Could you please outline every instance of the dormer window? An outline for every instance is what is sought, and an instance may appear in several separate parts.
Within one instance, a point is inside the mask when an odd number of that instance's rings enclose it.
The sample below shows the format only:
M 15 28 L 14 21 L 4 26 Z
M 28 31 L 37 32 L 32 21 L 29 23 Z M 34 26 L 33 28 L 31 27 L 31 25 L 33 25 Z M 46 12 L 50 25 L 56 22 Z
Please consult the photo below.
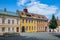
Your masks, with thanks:
M 32 16 L 27 14 L 28 17 L 30 17 Z
M 32 16 L 34 16 L 33 14 Z
M 44 18 L 43 16 L 42 18 Z
M 40 18 L 39 16 L 38 18 Z
M 22 14 L 23 16 L 23 13 Z

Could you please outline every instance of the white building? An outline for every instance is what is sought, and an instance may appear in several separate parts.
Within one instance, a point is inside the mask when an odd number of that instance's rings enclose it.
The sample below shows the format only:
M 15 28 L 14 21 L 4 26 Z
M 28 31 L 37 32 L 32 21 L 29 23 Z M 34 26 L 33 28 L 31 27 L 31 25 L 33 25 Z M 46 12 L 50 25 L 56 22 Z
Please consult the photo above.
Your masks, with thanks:
M 17 13 L 12 12 L 8 11 L 7 12 L 5 8 L 4 10 L 0 10 L 0 35 L 3 35 L 3 33 L 10 32 L 15 32 L 19 33 L 20 32 L 20 28 L 19 21 L 20 20 Z

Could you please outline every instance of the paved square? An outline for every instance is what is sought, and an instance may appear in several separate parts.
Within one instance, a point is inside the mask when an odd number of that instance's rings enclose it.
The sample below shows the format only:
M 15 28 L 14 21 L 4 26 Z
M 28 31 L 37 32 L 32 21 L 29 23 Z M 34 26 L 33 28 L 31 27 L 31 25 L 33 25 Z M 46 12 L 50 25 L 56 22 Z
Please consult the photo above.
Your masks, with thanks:
M 36 39 L 41 40 L 60 40 L 59 36 L 58 38 L 58 33 L 53 33 L 41 32 L 38 32 L 34 33 L 21 33 L 22 36 L 26 36 L 26 38 L 30 38 L 34 39 L 35 37 L 35 40 L 38 40 Z M 60 34 L 59 33 L 59 35 L 60 35 Z
M 36 32 L 32 33 L 20 33 L 20 36 L 10 37 L 0 37 L 0 40 L 60 40 L 60 33 L 53 33 L 41 32 Z

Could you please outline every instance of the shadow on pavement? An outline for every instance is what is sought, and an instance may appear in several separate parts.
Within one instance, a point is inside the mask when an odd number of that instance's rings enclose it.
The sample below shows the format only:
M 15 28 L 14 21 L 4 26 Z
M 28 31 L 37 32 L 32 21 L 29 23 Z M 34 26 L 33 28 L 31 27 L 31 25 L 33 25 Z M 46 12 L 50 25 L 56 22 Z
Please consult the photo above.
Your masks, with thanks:
M 52 34 L 52 35 L 57 37 L 60 38 L 60 34 L 56 33 L 49 33 Z
M 26 36 L 12 36 L 12 37 L 3 37 L 3 36 L 2 37 L 0 36 L 0 40 L 40 40 L 40 39 L 34 38 L 34 37 L 26 37 Z M 42 40 L 42 39 L 41 40 Z
M 60 35 L 53 35 L 55 36 L 59 38 L 60 38 Z

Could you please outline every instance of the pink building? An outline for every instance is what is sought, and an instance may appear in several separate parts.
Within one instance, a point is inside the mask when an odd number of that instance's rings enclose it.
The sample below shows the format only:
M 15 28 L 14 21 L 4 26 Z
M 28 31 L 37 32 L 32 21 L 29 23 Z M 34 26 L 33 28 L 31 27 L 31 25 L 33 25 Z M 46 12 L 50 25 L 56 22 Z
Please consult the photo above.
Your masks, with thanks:
M 14 32 L 19 33 L 20 31 L 20 27 L 19 29 L 20 24 L 19 26 L 19 20 L 20 20 L 17 13 L 12 12 L 8 11 L 5 9 L 4 10 L 0 10 L 0 35 L 3 35 L 3 33 L 10 32 Z

